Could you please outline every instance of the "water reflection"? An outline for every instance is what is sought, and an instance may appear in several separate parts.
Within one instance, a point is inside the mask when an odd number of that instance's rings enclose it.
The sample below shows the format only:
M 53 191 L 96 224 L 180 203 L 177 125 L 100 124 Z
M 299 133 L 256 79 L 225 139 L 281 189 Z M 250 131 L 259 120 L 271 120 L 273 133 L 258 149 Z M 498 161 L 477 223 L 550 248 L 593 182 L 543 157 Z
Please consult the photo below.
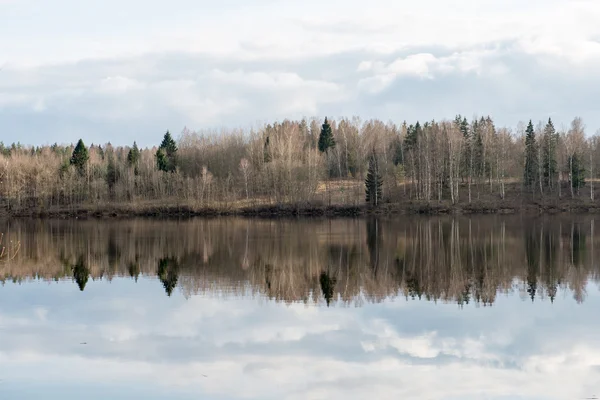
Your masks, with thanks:
M 578 302 L 584 301 L 587 279 L 597 281 L 598 269 L 594 263 L 596 237 L 593 219 L 533 219 L 490 217 L 469 218 L 426 218 L 313 221 L 276 221 L 229 219 L 199 220 L 183 222 L 133 221 L 106 222 L 90 221 L 16 221 L 3 227 L 11 239 L 21 241 L 21 250 L 15 259 L 0 265 L 0 279 L 18 281 L 30 279 L 56 280 L 72 278 L 82 292 L 89 278 L 111 280 L 115 277 L 157 276 L 169 297 L 179 287 L 186 296 L 211 291 L 231 294 L 242 293 L 247 289 L 278 301 L 332 304 L 338 301 L 359 304 L 397 296 L 465 304 L 492 305 L 499 293 L 518 291 L 533 300 L 544 299 L 555 300 L 560 289 L 570 291 Z
M 133 221 L 107 222 L 17 221 L 1 228 L 23 244 L 18 257 L 0 266 L 5 285 L 0 290 L 0 399 L 189 399 L 482 399 L 578 399 L 600 395 L 600 341 L 597 314 L 599 300 L 594 223 L 591 219 L 534 219 L 485 217 L 469 219 L 429 218 L 314 221 L 279 221 L 222 219 L 181 222 Z

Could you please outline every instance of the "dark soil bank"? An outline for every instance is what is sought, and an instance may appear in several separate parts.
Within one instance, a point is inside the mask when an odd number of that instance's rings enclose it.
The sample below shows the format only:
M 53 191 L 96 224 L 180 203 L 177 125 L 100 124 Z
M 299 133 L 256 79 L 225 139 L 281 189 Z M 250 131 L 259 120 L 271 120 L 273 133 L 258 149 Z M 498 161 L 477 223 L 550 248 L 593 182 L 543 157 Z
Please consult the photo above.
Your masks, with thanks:
M 271 205 L 235 208 L 200 208 L 178 205 L 162 205 L 134 206 L 127 204 L 108 205 L 102 206 L 95 205 L 72 207 L 43 209 L 39 208 L 17 209 L 3 208 L 1 212 L 5 217 L 19 218 L 24 217 L 49 218 L 119 218 L 142 217 L 171 218 L 230 216 L 241 216 L 271 218 L 296 216 L 311 217 L 353 217 L 357 216 L 407 214 L 437 215 L 444 214 L 506 214 L 525 213 L 529 214 L 588 213 L 600 213 L 600 203 L 578 199 L 562 199 L 545 202 L 541 201 L 526 203 L 506 200 L 506 201 L 487 202 L 475 201 L 470 204 L 453 205 L 447 202 L 422 202 L 414 201 L 398 203 L 385 203 L 378 207 L 343 205 L 333 205 L 329 206 L 305 204 L 301 205 Z

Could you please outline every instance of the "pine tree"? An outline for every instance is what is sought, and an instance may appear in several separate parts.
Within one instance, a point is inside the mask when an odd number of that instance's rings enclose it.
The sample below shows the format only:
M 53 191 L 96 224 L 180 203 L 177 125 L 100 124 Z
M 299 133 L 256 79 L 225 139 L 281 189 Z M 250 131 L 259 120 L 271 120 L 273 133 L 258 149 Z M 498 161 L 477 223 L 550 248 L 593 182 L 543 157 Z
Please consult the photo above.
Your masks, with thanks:
M 157 164 L 159 170 L 166 172 L 175 172 L 177 167 L 177 147 L 175 142 L 168 131 L 167 131 L 164 136 L 163 140 L 156 154 Z
M 333 135 L 331 126 L 326 117 L 321 130 L 318 142 L 318 148 L 321 153 L 326 152 L 331 148 L 334 148 L 336 144 Z
M 137 145 L 135 141 L 134 142 L 133 146 L 129 151 L 127 156 L 127 160 L 129 167 L 134 167 L 134 174 L 137 175 L 139 174 L 139 170 L 138 167 L 141 154 Z
M 270 144 L 270 138 L 271 137 L 267 136 L 263 147 L 263 158 L 265 163 L 268 163 L 272 161 L 271 151 Z
M 114 185 L 118 182 L 119 176 L 112 151 L 108 155 L 108 159 L 106 175 L 105 179 L 108 187 L 111 198 L 114 194 Z
M 70 165 L 74 165 L 82 177 L 85 174 L 86 170 L 87 163 L 89 159 L 89 154 L 87 149 L 82 140 L 80 138 L 73 152 L 70 161 Z
M 471 140 L 473 141 L 472 145 L 473 157 L 473 174 L 476 176 L 481 177 L 484 175 L 485 161 L 483 158 L 484 154 L 483 139 L 481 132 L 483 125 L 476 120 L 473 123 Z
M 161 148 L 159 148 L 156 153 L 156 160 L 158 169 L 161 171 L 167 172 L 169 169 L 168 165 L 168 161 L 164 150 Z
M 538 158 L 537 154 L 535 134 L 533 125 L 530 119 L 528 126 L 526 130 L 525 147 L 525 157 L 524 180 L 524 185 L 528 188 L 533 188 L 537 181 L 538 169 Z
M 128 164 L 131 168 L 132 167 L 136 166 L 139 161 L 140 157 L 140 151 L 135 141 L 133 145 L 133 146 L 129 151 L 127 157 Z
M 376 207 L 380 204 L 382 196 L 382 178 L 379 173 L 378 162 L 375 152 L 374 150 L 369 160 L 369 166 L 365 182 L 365 186 L 366 202 Z
M 556 157 L 557 141 L 558 137 L 551 119 L 549 119 L 545 127 L 543 136 L 542 147 L 543 145 L 542 153 L 544 187 L 551 188 L 556 184 L 557 178 L 557 162 Z
M 570 156 L 568 161 L 570 166 L 571 171 L 571 184 L 573 189 L 577 192 L 585 185 L 585 171 L 584 164 L 578 154 L 575 153 Z

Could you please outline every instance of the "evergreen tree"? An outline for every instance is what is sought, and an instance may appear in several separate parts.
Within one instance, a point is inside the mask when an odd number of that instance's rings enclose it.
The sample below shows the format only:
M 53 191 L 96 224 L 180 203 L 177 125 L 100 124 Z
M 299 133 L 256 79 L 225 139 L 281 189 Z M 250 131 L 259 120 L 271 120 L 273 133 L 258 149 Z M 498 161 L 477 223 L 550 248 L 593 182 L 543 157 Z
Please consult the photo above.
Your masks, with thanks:
M 157 166 L 160 171 L 165 171 L 166 173 L 169 169 L 168 164 L 168 160 L 164 150 L 161 148 L 159 148 L 156 153 L 155 158 L 156 156 Z
M 73 152 L 70 161 L 70 165 L 74 165 L 78 171 L 82 176 L 85 174 L 87 163 L 89 159 L 89 154 L 87 149 L 82 140 L 80 138 Z
M 407 150 L 412 150 L 416 147 L 418 140 L 418 136 L 420 129 L 420 125 L 418 121 L 416 125 L 417 126 L 410 125 L 407 129 L 407 133 L 404 141 L 405 146 Z
M 270 138 L 268 135 L 265 140 L 263 151 L 263 158 L 265 163 L 267 163 L 271 162 L 272 159 L 270 145 Z
M 483 125 L 476 120 L 473 123 L 471 139 L 473 141 L 472 145 L 473 157 L 473 175 L 476 176 L 481 177 L 484 175 L 485 161 L 483 158 L 484 154 L 483 142 L 483 138 L 481 132 Z
M 543 179 L 544 187 L 551 188 L 556 184 L 557 178 L 557 165 L 556 154 L 558 137 L 551 119 L 549 119 L 545 127 L 543 137 L 542 145 Z
M 392 161 L 394 165 L 395 167 L 404 163 L 402 145 L 402 143 L 399 136 L 396 136 L 391 144 Z
M 320 152 L 328 152 L 329 148 L 333 148 L 336 144 L 333 135 L 331 126 L 326 117 L 321 130 L 318 142 L 318 147 Z
M 581 159 L 576 152 L 569 157 L 569 161 L 571 180 L 571 184 L 573 189 L 578 192 L 581 187 L 585 186 L 585 170 L 584 165 Z
M 533 124 L 530 119 L 528 126 L 526 130 L 525 147 L 525 157 L 524 180 L 524 185 L 529 188 L 533 188 L 537 180 L 536 180 L 538 173 L 538 160 L 535 135 Z
M 129 151 L 127 156 L 127 160 L 129 167 L 134 167 L 134 174 L 137 175 L 139 174 L 139 168 L 138 170 L 139 161 L 141 157 L 141 154 L 139 149 L 135 141 L 134 142 L 133 146 Z
M 466 118 L 461 116 L 462 115 L 457 115 L 455 119 L 455 124 L 459 129 L 463 136 L 464 143 L 462 153 L 460 159 L 461 159 L 460 166 L 460 172 L 461 178 L 464 182 L 469 175 L 470 169 L 471 153 L 472 149 L 471 134 L 469 124 Z
M 376 207 L 380 204 L 382 196 L 382 178 L 379 172 L 378 163 L 375 151 L 373 151 L 369 161 L 369 166 L 367 175 L 365 183 L 366 202 Z
M 109 190 L 110 196 L 114 196 L 114 187 L 117 182 L 119 178 L 118 170 L 117 169 L 112 151 L 108 155 L 108 159 L 106 175 L 105 179 Z
M 157 163 L 159 170 L 166 172 L 175 172 L 177 167 L 177 147 L 175 142 L 171 136 L 169 131 L 167 131 L 164 136 L 163 140 L 156 153 Z M 159 155 L 162 150 L 163 155 Z

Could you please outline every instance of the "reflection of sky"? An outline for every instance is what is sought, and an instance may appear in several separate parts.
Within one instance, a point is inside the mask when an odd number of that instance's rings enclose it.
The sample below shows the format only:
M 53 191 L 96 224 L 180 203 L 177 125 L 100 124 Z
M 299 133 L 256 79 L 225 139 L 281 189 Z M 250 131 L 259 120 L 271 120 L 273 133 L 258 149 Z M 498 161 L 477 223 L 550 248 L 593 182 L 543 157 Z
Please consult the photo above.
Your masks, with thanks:
M 169 299 L 157 279 L 143 278 L 136 285 L 132 280 L 114 279 L 111 283 L 90 281 L 82 293 L 72 282 L 8 284 L 0 288 L 0 399 L 163 399 L 249 399 L 393 399 L 404 398 L 435 399 L 578 399 L 600 394 L 600 340 L 596 323 L 600 300 L 597 287 L 588 286 L 586 302 L 578 305 L 567 293 L 555 302 L 523 300 L 520 295 L 499 296 L 493 307 L 475 307 L 398 299 L 379 304 L 366 304 L 361 307 L 322 307 L 278 304 L 261 298 L 184 297 L 177 291 Z

